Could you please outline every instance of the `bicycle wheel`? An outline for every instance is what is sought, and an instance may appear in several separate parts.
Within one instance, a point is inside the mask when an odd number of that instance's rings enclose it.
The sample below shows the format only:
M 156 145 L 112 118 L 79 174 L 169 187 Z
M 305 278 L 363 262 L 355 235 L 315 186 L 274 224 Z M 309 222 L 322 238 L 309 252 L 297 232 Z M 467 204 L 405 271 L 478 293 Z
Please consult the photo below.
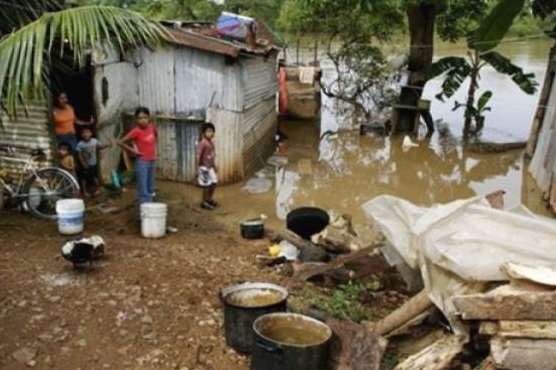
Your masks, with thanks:
M 56 219 L 56 202 L 61 199 L 73 198 L 79 195 L 79 185 L 73 176 L 67 172 L 63 170 L 55 168 L 46 168 L 38 171 L 26 181 L 23 187 L 23 192 L 27 197 L 25 202 L 29 212 L 35 216 L 46 219 Z

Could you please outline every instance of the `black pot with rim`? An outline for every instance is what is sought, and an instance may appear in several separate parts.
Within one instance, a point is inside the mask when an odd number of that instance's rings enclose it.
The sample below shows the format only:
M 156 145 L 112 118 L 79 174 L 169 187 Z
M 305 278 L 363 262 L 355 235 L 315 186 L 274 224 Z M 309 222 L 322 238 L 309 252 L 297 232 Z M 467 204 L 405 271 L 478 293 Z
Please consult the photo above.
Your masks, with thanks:
M 224 323 L 226 343 L 237 351 L 243 353 L 250 354 L 254 346 L 253 322 L 258 318 L 266 314 L 286 311 L 287 305 L 288 291 L 284 288 L 278 285 L 267 283 L 255 283 L 249 282 L 228 287 L 221 290 L 220 297 L 224 307 Z
M 255 336 L 255 345 L 252 353 L 251 370 L 325 370 L 329 368 L 329 346 L 332 336 L 332 330 L 325 324 L 307 316 L 291 313 L 272 313 L 260 317 L 253 323 L 253 329 Z

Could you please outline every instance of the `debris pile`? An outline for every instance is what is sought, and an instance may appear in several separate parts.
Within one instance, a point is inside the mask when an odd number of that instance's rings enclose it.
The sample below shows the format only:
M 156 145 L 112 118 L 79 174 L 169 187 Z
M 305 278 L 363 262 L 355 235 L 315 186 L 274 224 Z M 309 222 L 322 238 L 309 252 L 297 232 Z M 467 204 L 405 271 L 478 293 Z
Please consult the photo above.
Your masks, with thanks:
M 354 281 L 394 266 L 413 296 L 390 314 L 377 321 L 357 323 L 333 320 L 329 317 L 317 317 L 328 323 L 337 336 L 331 354 L 335 369 L 471 369 L 556 369 L 556 225 L 556 221 L 535 215 L 523 207 L 504 211 L 503 191 L 497 191 L 483 198 L 479 197 L 426 208 L 416 206 L 404 200 L 389 196 L 380 196 L 363 205 L 363 209 L 371 222 L 378 227 L 382 235 L 369 243 L 362 243 L 347 214 L 337 217 L 323 230 L 306 239 L 289 230 L 279 232 L 269 231 L 268 235 L 273 242 L 285 241 L 299 249 L 299 256 L 291 265 L 290 272 L 294 280 L 301 282 L 318 280 L 325 283 L 338 284 Z M 259 256 L 259 262 L 267 266 L 283 263 L 287 260 L 274 251 L 274 257 Z M 385 363 L 391 353 L 396 353 L 396 358 L 389 367 Z M 408 342 L 411 349 L 400 350 Z M 366 267 L 360 271 L 357 265 Z
M 444 369 L 459 368 L 492 369 L 556 369 L 556 253 L 556 221 L 531 214 L 523 207 L 509 211 L 503 210 L 502 192 L 496 192 L 486 198 L 474 198 L 428 208 L 421 208 L 401 199 L 385 196 L 376 198 L 363 206 L 366 214 L 379 224 L 387 239 L 385 256 L 396 255 L 398 264 L 405 269 L 407 277 L 423 280 L 424 289 L 401 307 L 379 322 L 366 324 L 369 330 L 391 338 L 420 324 L 436 310 L 441 312 L 446 321 L 447 330 L 439 339 L 400 362 L 394 369 Z

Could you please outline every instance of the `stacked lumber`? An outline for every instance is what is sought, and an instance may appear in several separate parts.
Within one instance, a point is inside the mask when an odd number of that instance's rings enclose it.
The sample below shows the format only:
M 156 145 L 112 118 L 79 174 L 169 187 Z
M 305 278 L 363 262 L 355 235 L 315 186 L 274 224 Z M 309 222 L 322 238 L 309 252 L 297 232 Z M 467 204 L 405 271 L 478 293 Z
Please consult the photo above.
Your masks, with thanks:
M 479 321 L 479 334 L 489 337 L 490 345 L 490 369 L 526 370 L 531 369 L 556 370 L 556 271 L 545 268 L 535 268 L 512 264 L 505 265 L 505 271 L 509 277 L 510 284 L 504 285 L 485 293 L 456 296 L 453 301 L 463 320 Z

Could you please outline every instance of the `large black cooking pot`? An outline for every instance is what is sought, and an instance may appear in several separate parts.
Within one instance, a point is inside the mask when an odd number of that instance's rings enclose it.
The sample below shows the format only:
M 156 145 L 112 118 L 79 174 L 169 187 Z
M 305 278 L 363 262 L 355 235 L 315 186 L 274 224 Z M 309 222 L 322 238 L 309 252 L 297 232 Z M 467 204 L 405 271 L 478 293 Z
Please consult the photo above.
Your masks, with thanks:
M 288 293 L 286 289 L 278 285 L 266 283 L 245 283 L 221 289 L 220 298 L 224 306 L 224 322 L 226 343 L 237 351 L 244 353 L 251 353 L 254 346 L 253 322 L 259 317 L 266 314 L 286 311 Z
M 322 209 L 314 207 L 301 207 L 289 212 L 286 219 L 287 228 L 303 238 L 310 241 L 311 236 L 320 232 L 326 228 L 330 222 L 330 218 L 327 212 Z
M 259 317 L 253 324 L 253 330 L 255 334 L 255 346 L 252 353 L 251 370 L 325 370 L 329 368 L 329 345 L 332 335 L 331 329 L 323 323 L 307 316 L 290 313 L 275 313 Z

